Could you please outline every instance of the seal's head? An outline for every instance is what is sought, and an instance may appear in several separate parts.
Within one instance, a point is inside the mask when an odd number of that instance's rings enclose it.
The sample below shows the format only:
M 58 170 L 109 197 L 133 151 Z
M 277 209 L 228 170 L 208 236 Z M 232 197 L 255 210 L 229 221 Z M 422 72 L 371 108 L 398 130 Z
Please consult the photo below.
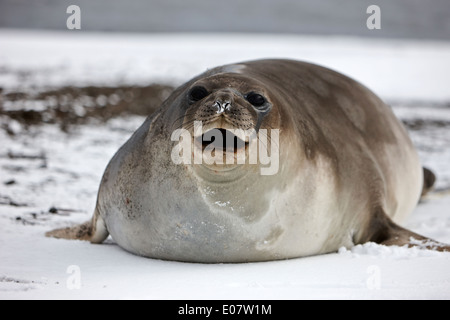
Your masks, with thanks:
M 279 129 L 280 117 L 270 92 L 259 81 L 248 76 L 237 73 L 219 73 L 193 81 L 185 94 L 185 112 L 182 118 L 182 128 L 191 132 L 193 149 L 192 158 L 194 164 L 201 164 L 200 170 L 207 169 L 216 174 L 230 172 L 249 164 L 259 164 L 258 155 L 251 152 L 258 152 L 257 144 L 258 140 L 268 151 L 271 145 L 271 140 L 272 129 Z M 201 156 L 195 160 L 196 154 Z M 264 140 L 260 139 L 263 134 Z M 255 163 L 250 162 L 255 159 Z

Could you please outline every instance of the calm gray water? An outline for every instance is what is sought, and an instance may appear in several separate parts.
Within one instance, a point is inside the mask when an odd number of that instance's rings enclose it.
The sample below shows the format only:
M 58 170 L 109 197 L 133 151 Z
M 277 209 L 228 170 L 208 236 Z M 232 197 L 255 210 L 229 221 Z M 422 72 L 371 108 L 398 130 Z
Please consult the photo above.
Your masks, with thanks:
M 42 29 L 66 29 L 66 9 L 71 3 L 81 7 L 81 28 L 85 31 L 165 32 L 256 32 L 343 35 L 370 37 L 431 39 L 450 40 L 450 0 L 283 0 L 130 0 L 126 1 L 112 0 L 0 0 L 0 27 Z M 365 11 L 370 4 L 375 4 L 381 7 L 381 30 L 367 30 L 366 21 L 369 16 Z

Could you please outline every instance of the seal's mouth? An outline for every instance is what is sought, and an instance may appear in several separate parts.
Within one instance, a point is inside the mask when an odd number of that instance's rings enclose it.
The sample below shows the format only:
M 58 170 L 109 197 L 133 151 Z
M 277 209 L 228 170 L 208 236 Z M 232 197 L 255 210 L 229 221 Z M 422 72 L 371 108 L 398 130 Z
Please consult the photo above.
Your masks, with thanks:
M 197 137 L 195 143 L 196 141 L 197 146 L 201 147 L 202 151 L 210 151 L 228 153 L 233 153 L 237 154 L 240 150 L 247 150 L 249 144 L 249 140 L 244 137 L 245 141 L 239 137 L 229 130 L 221 128 L 214 128 Z

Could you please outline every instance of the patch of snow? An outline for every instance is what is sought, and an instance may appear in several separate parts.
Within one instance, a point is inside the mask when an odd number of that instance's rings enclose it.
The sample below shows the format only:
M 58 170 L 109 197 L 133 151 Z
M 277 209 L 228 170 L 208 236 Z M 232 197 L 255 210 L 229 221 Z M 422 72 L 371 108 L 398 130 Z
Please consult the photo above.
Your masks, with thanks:
M 369 256 L 375 259 L 391 259 L 395 260 L 402 259 L 408 259 L 420 257 L 437 257 L 441 256 L 441 253 L 433 250 L 429 250 L 417 247 L 413 247 L 409 248 L 405 246 L 386 246 L 378 244 L 372 242 L 368 242 L 368 243 L 357 245 L 348 250 L 344 247 L 339 249 L 339 254 L 346 256 L 349 256 L 353 258 L 359 258 L 363 256 Z
M 393 40 L 316 36 L 247 34 L 118 34 L 110 33 L 30 31 L 0 29 L 0 86 L 8 90 L 37 88 L 68 85 L 86 86 L 91 85 L 144 84 L 155 83 L 181 84 L 194 76 L 219 65 L 264 58 L 284 58 L 302 60 L 319 64 L 353 77 L 386 99 L 397 99 L 439 101 L 449 101 L 450 95 L 447 85 L 450 68 L 450 42 L 407 40 Z
M 216 200 L 215 204 L 220 207 L 228 207 L 226 206 L 230 205 L 230 201 L 225 202 L 217 201 Z

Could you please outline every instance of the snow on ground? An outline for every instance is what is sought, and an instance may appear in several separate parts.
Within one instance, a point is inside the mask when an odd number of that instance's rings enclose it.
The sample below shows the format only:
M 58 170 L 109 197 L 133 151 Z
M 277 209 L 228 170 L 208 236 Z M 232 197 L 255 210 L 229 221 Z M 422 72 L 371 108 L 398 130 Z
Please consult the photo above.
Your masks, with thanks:
M 0 117 L 0 129 L 8 121 L 9 132 L 0 130 L 0 299 L 93 299 L 100 298 L 131 299 L 423 299 L 450 299 L 450 253 L 441 253 L 413 248 L 387 247 L 369 243 L 328 255 L 264 263 L 207 265 L 162 261 L 138 257 L 123 250 L 110 239 L 103 245 L 45 238 L 45 231 L 88 220 L 95 206 L 97 187 L 106 164 L 120 146 L 144 120 L 136 116 L 74 127 L 69 133 L 63 133 L 57 125 L 23 128 L 20 124 Z M 434 170 L 439 177 L 438 189 L 419 205 L 404 225 L 414 231 L 450 244 L 450 182 L 450 143 L 449 139 L 450 107 L 441 101 L 449 101 L 450 92 L 445 88 L 450 67 L 450 45 L 442 43 L 275 36 L 151 35 L 116 35 L 0 31 L 0 85 L 6 90 L 34 90 L 51 86 L 99 84 L 145 84 L 153 82 L 180 83 L 216 64 L 262 57 L 287 57 L 313 61 L 341 71 L 358 79 L 387 99 L 395 100 L 394 110 L 401 119 L 420 122 L 411 128 L 411 135 L 419 150 L 423 162 Z M 425 103 L 409 103 L 418 99 Z
M 153 82 L 164 82 L 180 84 L 211 67 L 224 64 L 263 58 L 290 58 L 317 63 L 331 68 L 355 78 L 385 98 L 444 101 L 449 100 L 448 77 L 450 70 L 450 43 L 403 40 L 362 39 L 339 37 L 321 37 L 286 35 L 206 34 L 187 35 L 179 34 L 132 34 L 90 33 L 73 31 L 57 32 L 29 32 L 0 29 L 0 86 L 6 88 L 27 88 L 48 86 L 102 84 L 112 85 L 117 83 L 138 84 Z

